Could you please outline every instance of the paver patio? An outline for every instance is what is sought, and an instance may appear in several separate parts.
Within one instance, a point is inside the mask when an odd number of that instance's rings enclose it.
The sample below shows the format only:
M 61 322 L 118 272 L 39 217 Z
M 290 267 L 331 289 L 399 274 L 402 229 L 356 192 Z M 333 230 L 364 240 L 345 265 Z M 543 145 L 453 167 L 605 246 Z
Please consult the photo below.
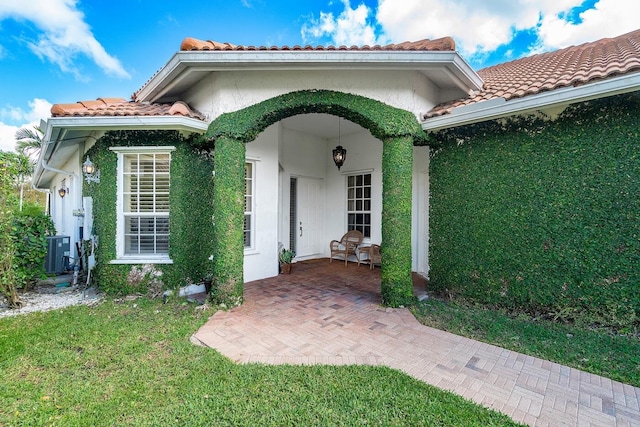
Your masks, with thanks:
M 407 309 L 393 309 L 380 307 L 380 270 L 354 264 L 332 263 L 325 259 L 293 264 L 292 274 L 246 283 L 244 304 L 227 312 L 218 311 L 192 337 L 193 342 L 213 348 L 238 363 L 258 362 L 269 364 L 353 364 L 384 365 L 398 369 L 422 381 L 453 392 L 508 415 L 518 422 L 539 426 L 577 425 L 582 426 L 640 426 L 640 388 L 635 387 L 554 363 L 462 337 L 421 325 Z M 414 281 L 414 292 L 424 293 L 425 282 L 416 277 Z

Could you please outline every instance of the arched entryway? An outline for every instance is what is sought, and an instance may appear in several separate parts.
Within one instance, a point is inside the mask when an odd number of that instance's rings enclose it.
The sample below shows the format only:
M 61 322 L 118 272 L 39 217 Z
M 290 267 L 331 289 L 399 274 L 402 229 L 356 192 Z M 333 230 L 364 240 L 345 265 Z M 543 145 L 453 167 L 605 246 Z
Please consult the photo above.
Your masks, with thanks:
M 244 178 L 245 144 L 252 141 L 269 126 L 285 118 L 300 114 L 315 113 L 326 113 L 347 119 L 369 130 L 371 134 L 383 143 L 382 168 L 382 245 L 383 249 L 382 268 L 382 303 L 393 307 L 408 304 L 412 298 L 411 255 L 412 158 L 414 141 L 425 138 L 421 128 L 413 114 L 366 97 L 340 92 L 321 90 L 305 90 L 281 95 L 232 113 L 225 113 L 212 122 L 205 136 L 206 144 L 214 147 L 215 153 L 214 208 L 214 274 L 219 300 L 232 305 L 241 303 L 243 294 L 243 262 Z

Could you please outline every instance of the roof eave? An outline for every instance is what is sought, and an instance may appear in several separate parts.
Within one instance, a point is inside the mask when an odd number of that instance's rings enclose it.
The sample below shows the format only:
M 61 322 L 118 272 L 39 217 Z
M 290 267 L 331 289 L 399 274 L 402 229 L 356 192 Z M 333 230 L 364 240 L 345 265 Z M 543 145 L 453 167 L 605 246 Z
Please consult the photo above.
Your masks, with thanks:
M 157 102 L 190 73 L 195 72 L 205 72 L 250 70 L 285 70 L 289 71 L 320 70 L 415 70 L 419 71 L 444 70 L 454 84 L 466 93 L 482 89 L 483 81 L 465 60 L 456 51 L 240 51 L 179 51 L 136 93 L 136 100 L 142 102 Z
M 180 116 L 170 116 L 165 115 L 161 116 L 98 116 L 54 117 L 47 119 L 47 131 L 51 127 L 52 130 L 57 128 L 76 129 L 109 130 L 119 129 L 126 130 L 175 130 L 200 133 L 207 130 L 208 126 L 207 122 L 195 118 Z
M 427 119 L 422 122 L 422 128 L 426 131 L 436 131 L 448 128 L 457 127 L 523 113 L 535 111 L 540 109 L 586 101 L 593 99 L 640 90 L 640 73 L 636 72 L 575 87 L 567 87 L 507 101 L 502 98 L 496 98 L 469 105 L 456 108 L 451 113 Z
M 39 188 L 45 172 L 44 163 L 48 162 L 54 155 L 58 146 L 64 139 L 65 134 L 69 131 L 90 131 L 85 137 L 73 142 L 77 144 L 83 143 L 94 132 L 113 130 L 175 130 L 184 132 L 199 133 L 206 132 L 209 123 L 197 119 L 180 116 L 99 116 L 81 117 L 53 117 L 48 119 L 44 128 L 43 145 L 34 172 L 34 186 Z

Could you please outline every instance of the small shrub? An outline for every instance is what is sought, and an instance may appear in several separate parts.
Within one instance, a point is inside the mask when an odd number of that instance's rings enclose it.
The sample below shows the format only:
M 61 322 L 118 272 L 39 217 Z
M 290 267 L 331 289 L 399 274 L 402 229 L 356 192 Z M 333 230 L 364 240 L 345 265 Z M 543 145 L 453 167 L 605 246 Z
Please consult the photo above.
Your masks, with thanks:
M 154 298 L 159 297 L 162 293 L 164 288 L 164 284 L 161 278 L 164 273 L 160 270 L 156 270 L 154 264 L 146 264 L 141 267 L 135 266 L 132 267 L 127 277 L 127 285 L 130 289 L 129 293 L 133 293 L 137 292 L 142 293 L 146 293 L 149 297 Z
M 15 273 L 16 286 L 19 288 L 25 288 L 36 280 L 42 278 L 46 277 L 44 263 L 47 252 L 47 236 L 55 235 L 55 227 L 51 218 L 47 215 L 38 207 L 28 207 L 21 212 L 17 212 L 14 217 L 11 235 L 15 245 L 15 252 L 13 266 Z

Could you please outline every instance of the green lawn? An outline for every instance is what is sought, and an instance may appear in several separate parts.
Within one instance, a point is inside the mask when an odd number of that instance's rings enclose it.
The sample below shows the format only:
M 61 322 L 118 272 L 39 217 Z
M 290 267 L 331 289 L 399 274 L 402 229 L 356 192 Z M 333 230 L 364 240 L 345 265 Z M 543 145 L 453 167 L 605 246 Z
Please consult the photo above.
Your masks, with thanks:
M 533 319 L 527 316 L 514 317 L 498 312 L 476 307 L 471 307 L 435 299 L 430 299 L 415 306 L 412 310 L 417 319 L 423 324 L 481 341 L 583 370 L 636 386 L 640 386 L 640 340 L 637 335 L 616 335 L 606 330 L 592 330 L 541 320 Z
M 276 425 L 280 426 L 335 425 L 462 425 L 466 426 L 515 425 L 507 417 L 416 380 L 402 373 L 383 367 L 350 366 L 344 367 L 316 366 L 299 367 L 295 366 L 236 365 L 213 350 L 192 345 L 188 339 L 212 312 L 194 312 L 194 306 L 173 302 L 163 305 L 158 301 L 140 300 L 121 304 L 108 301 L 95 307 L 72 307 L 54 312 L 29 314 L 0 320 L 0 425 L 56 425 L 73 426 L 102 425 Z

